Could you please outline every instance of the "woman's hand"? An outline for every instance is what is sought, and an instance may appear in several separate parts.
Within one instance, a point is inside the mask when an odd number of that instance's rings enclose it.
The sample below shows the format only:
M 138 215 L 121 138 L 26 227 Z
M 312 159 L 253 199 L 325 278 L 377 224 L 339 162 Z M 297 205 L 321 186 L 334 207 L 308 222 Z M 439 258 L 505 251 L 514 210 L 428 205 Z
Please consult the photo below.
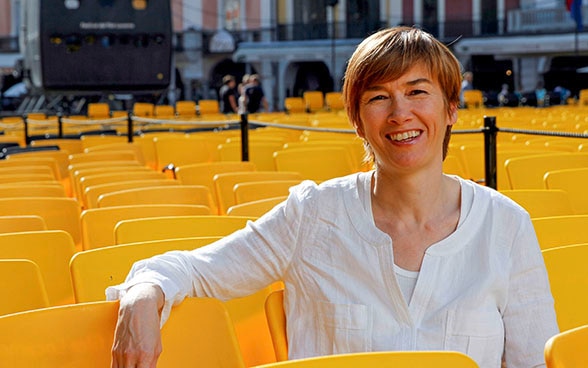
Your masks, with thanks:
M 164 300 L 163 292 L 158 286 L 151 284 L 139 284 L 130 288 L 120 302 L 119 313 L 112 350 L 111 368 L 155 368 L 157 360 L 162 350 L 160 328 L 160 312 L 163 306 Z

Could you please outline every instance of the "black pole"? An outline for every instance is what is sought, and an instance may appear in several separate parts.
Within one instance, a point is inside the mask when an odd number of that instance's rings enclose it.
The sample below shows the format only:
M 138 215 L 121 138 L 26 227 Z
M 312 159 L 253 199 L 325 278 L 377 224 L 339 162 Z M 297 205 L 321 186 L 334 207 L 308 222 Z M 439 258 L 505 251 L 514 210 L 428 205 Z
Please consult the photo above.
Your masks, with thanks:
M 31 140 L 30 139 L 28 131 L 29 131 L 28 126 L 28 117 L 27 115 L 23 115 L 22 117 L 24 126 L 25 146 L 27 146 L 29 145 Z
M 58 129 L 58 136 L 59 138 L 63 138 L 63 126 L 62 117 L 62 113 L 58 113 L 57 115 Z
M 127 117 L 127 139 L 129 143 L 132 143 L 133 141 L 133 127 L 132 114 L 129 110 Z
M 485 185 L 493 189 L 497 189 L 497 157 L 496 153 L 497 139 L 497 134 L 498 130 L 496 126 L 496 117 L 492 116 L 484 116 L 484 142 L 485 164 Z
M 242 161 L 249 161 L 249 152 L 248 131 L 249 127 L 247 113 L 243 113 L 239 116 L 241 116 L 240 124 L 241 132 L 241 151 Z

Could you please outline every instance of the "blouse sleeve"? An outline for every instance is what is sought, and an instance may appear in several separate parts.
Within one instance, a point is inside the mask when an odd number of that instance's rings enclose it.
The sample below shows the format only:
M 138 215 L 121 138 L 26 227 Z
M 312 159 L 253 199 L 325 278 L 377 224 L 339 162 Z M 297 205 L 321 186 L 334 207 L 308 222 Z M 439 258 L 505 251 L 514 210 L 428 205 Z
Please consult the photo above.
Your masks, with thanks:
M 548 277 L 543 258 L 530 218 L 527 216 L 522 223 L 514 240 L 511 253 L 511 266 L 507 304 L 503 316 L 505 331 L 505 358 L 507 367 L 514 368 L 545 367 L 544 356 L 544 347 L 547 340 L 558 332 L 553 298 L 551 294 Z
M 274 282 L 281 279 L 291 260 L 296 247 L 303 203 L 301 191 L 291 193 L 287 200 L 280 204 L 256 221 L 248 223 L 245 228 L 204 247 L 189 251 L 172 251 L 136 262 L 133 266 L 124 283 L 106 288 L 107 300 L 121 299 L 129 288 L 140 283 L 152 283 L 161 287 L 165 296 L 165 303 L 162 313 L 161 322 L 162 326 L 167 319 L 172 306 L 180 302 L 187 296 L 210 297 L 226 300 L 251 294 Z

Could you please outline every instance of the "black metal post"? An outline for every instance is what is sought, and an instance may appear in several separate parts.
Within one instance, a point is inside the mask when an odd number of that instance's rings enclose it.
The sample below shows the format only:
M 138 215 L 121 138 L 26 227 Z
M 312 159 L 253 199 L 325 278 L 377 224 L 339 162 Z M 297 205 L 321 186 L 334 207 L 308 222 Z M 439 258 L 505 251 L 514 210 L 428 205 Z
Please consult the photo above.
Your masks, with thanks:
M 240 123 L 241 135 L 241 151 L 242 161 L 249 161 L 249 150 L 248 133 L 249 125 L 248 120 L 247 113 L 243 113 L 239 116 L 241 117 Z
M 127 117 L 127 139 L 129 143 L 132 143 L 133 141 L 133 125 L 132 114 L 129 110 Z
M 485 185 L 494 189 L 497 189 L 497 150 L 497 135 L 498 129 L 496 125 L 496 117 L 492 116 L 484 116 L 484 142 L 485 164 Z
M 28 117 L 26 114 L 22 116 L 24 127 L 25 145 L 27 146 L 29 145 L 31 141 L 29 136 Z
M 58 130 L 58 136 L 59 138 L 63 138 L 63 127 L 62 114 L 61 112 L 57 114 Z

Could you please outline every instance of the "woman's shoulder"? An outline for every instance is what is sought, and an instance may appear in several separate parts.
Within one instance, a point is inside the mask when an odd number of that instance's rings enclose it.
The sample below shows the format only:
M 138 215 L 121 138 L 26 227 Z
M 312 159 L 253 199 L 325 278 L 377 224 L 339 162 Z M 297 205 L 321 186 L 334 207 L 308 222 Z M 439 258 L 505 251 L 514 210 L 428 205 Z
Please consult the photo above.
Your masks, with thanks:
M 510 218 L 516 217 L 523 218 L 528 218 L 529 216 L 528 212 L 520 205 L 510 198 L 495 189 L 473 182 L 473 181 L 460 178 L 462 187 L 462 190 L 467 190 L 471 192 L 473 196 L 473 207 L 477 209 L 476 213 L 485 212 L 491 209 L 494 214 L 496 212 L 505 217 L 508 214 Z
M 329 179 L 319 183 L 311 180 L 305 180 L 291 189 L 291 194 L 295 195 L 301 200 L 305 199 L 322 200 L 330 200 L 338 198 L 342 200 L 358 196 L 358 188 L 365 185 L 366 179 L 369 179 L 368 173 L 361 172 L 352 174 L 346 176 Z

